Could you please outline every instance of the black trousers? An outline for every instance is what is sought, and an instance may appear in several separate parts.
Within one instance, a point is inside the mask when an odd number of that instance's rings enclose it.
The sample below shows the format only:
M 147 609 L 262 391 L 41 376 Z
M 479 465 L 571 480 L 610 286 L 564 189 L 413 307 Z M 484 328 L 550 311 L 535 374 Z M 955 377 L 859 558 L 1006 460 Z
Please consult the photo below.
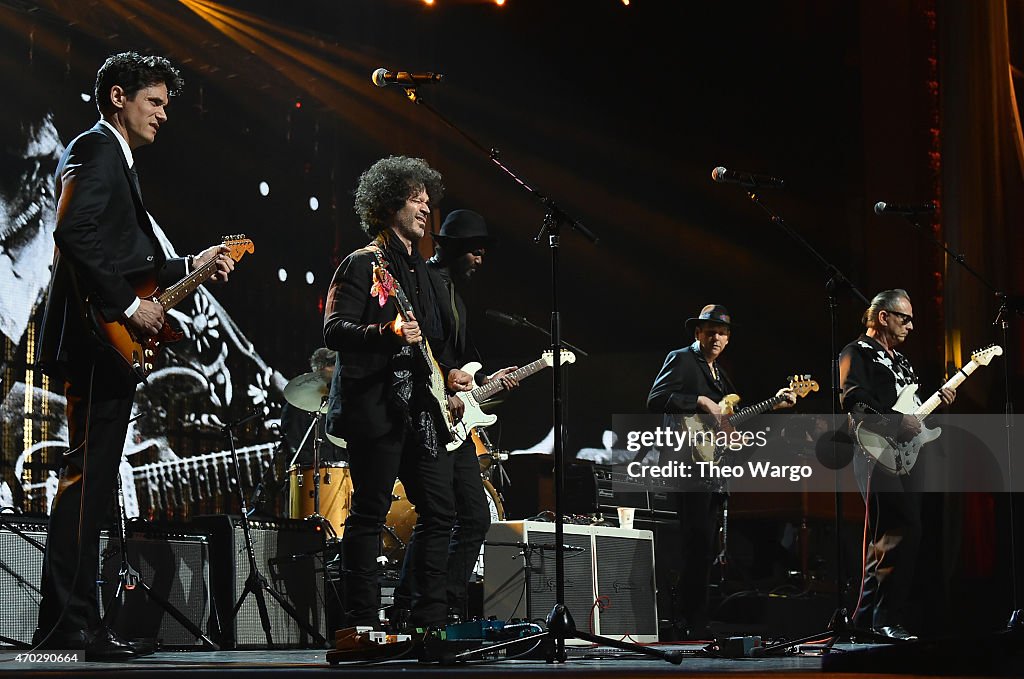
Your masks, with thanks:
M 468 615 L 468 584 L 490 525 L 490 512 L 485 493 L 474 443 L 470 437 L 457 450 L 443 456 L 441 463 L 450 468 L 456 516 L 448 547 L 447 583 L 446 596 L 448 609 L 459 614 L 465 619 Z M 416 541 L 415 533 L 406 550 L 399 582 L 395 594 L 395 605 L 400 608 L 409 608 L 411 597 L 411 583 L 414 578 Z
M 116 358 L 103 354 L 95 359 L 95 372 L 90 361 L 72 367 L 65 383 L 66 409 L 70 450 L 62 461 L 58 491 L 51 508 L 41 582 L 42 597 L 38 620 L 39 634 L 45 635 L 56 626 L 58 635 L 70 635 L 84 629 L 95 629 L 99 622 L 97 590 L 98 544 L 101 524 L 111 516 L 117 476 L 129 423 L 136 385 Z
M 414 434 L 403 428 L 377 439 L 368 440 L 348 439 L 350 469 L 353 483 L 352 507 L 346 522 L 342 542 L 345 600 L 348 625 L 377 625 L 379 607 L 378 562 L 383 527 L 393 499 L 392 494 L 396 477 L 401 480 L 409 499 L 416 509 L 417 517 L 411 542 L 416 542 L 416 550 L 407 549 L 407 559 L 411 559 L 413 575 L 409 584 L 411 600 L 410 622 L 418 626 L 444 625 L 447 615 L 446 590 L 448 545 L 455 514 L 450 465 L 445 463 L 445 453 L 434 459 L 415 445 Z
M 854 470 L 863 497 L 867 497 L 868 527 L 868 543 L 861 604 L 855 615 L 854 622 L 857 626 L 866 628 L 898 625 L 905 626 L 908 621 L 908 607 L 921 540 L 921 518 L 922 494 L 910 488 L 903 478 L 892 476 L 880 470 L 862 455 L 857 455 L 854 460 Z
M 724 495 L 702 488 L 677 492 L 677 508 L 680 531 L 680 577 L 678 589 L 679 608 L 689 630 L 699 634 L 708 624 L 709 591 L 711 570 L 716 555 L 714 550 L 718 526 L 718 512 Z

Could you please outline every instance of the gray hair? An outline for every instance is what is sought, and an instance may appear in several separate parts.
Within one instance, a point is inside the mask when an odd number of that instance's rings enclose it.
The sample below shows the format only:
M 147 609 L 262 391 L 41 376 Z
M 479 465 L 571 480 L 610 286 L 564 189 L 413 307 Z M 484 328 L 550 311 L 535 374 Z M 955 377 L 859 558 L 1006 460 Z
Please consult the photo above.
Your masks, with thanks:
M 891 310 L 898 300 L 903 299 L 910 303 L 909 294 L 903 289 L 890 289 L 879 292 L 875 295 L 871 301 L 862 318 L 862 323 L 868 328 L 873 328 L 878 326 L 877 317 L 879 312 L 883 310 Z
M 314 351 L 310 358 L 310 365 L 313 372 L 319 372 L 335 362 L 337 352 L 324 347 L 320 347 Z

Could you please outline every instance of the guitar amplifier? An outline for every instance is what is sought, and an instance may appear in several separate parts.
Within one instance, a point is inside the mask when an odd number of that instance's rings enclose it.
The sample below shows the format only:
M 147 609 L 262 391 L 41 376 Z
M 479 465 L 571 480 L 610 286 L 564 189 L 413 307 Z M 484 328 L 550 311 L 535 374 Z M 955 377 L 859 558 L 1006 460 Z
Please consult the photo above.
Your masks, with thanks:
M 157 597 L 165 601 L 204 634 L 210 637 L 211 604 L 209 547 L 206 535 L 188 535 L 180 529 L 153 526 L 133 521 L 126 543 L 129 564 L 138 570 L 141 578 Z M 146 593 L 141 586 L 124 593 L 121 605 L 114 609 L 112 627 L 123 638 L 153 638 L 164 648 L 190 649 L 203 647 L 203 642 Z M 116 535 L 102 530 L 99 545 L 100 560 L 99 569 L 101 610 L 105 609 L 117 588 L 121 563 L 120 542 Z
M 657 608 L 655 593 L 653 537 L 651 531 L 567 524 L 563 527 L 564 544 L 571 549 L 564 553 L 564 603 L 574 617 L 578 629 L 619 638 L 627 634 L 637 642 L 658 642 Z M 483 614 L 506 620 L 517 618 L 543 621 L 556 603 L 555 553 L 552 548 L 555 524 L 535 521 L 503 521 L 492 523 L 485 544 L 485 571 L 483 601 Z M 521 542 L 530 545 L 530 567 L 527 571 Z M 586 644 L 578 640 L 566 640 L 570 644 Z
M 674 490 L 661 490 L 629 489 L 628 479 L 622 466 L 585 463 L 577 463 L 566 466 L 565 500 L 566 514 L 597 514 L 615 517 L 618 507 L 631 507 L 637 509 L 636 516 L 655 519 L 674 517 L 676 512 Z
M 0 598 L 4 608 L 3 623 L 0 634 L 13 640 L 27 643 L 31 642 L 37 623 L 39 602 L 41 598 L 40 587 L 43 553 L 23 537 L 13 532 L 9 527 L 17 528 L 27 537 L 42 545 L 46 542 L 47 518 L 34 519 L 4 515 L 0 524 Z
M 249 520 L 254 555 L 259 572 L 273 589 L 297 611 L 298 617 L 324 637 L 326 633 L 323 551 L 323 534 L 307 521 L 289 519 Z M 269 648 L 260 617 L 256 594 L 245 591 L 250 568 L 241 517 L 224 515 L 196 516 L 188 524 L 191 531 L 203 530 L 210 538 L 214 608 L 220 622 L 222 646 L 226 648 L 247 649 Z M 300 648 L 321 647 L 282 607 L 273 595 L 261 589 L 269 613 L 272 643 L 274 648 Z M 244 592 L 245 597 L 236 615 L 232 619 L 232 611 Z

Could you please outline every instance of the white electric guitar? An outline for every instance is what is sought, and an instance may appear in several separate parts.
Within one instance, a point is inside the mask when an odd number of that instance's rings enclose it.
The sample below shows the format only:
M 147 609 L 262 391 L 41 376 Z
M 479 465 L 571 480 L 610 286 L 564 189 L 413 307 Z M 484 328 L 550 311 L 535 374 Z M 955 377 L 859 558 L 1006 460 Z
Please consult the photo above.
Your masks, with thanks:
M 898 442 L 894 438 L 877 433 L 865 427 L 863 421 L 856 425 L 855 436 L 861 450 L 873 459 L 878 466 L 889 474 L 901 476 L 909 475 L 923 446 L 939 437 L 941 433 L 941 427 L 927 428 L 924 424 L 923 419 L 942 403 L 940 393 L 941 389 L 957 387 L 980 366 L 988 365 L 993 357 L 1002 355 L 1003 351 L 999 345 L 992 345 L 973 353 L 970 362 L 963 367 L 926 401 L 919 406 L 916 405 L 915 396 L 918 384 L 906 385 L 900 392 L 893 408 L 896 412 L 915 416 L 921 421 L 922 429 L 915 437 L 905 442 Z
M 458 448 L 469 436 L 472 429 L 488 427 L 497 421 L 497 415 L 484 413 L 480 405 L 505 389 L 501 380 L 494 380 L 488 384 L 463 392 L 456 392 L 455 396 L 463 401 L 465 408 L 462 419 L 455 424 L 452 434 L 452 441 L 446 445 L 449 452 Z M 543 351 L 541 358 L 512 372 L 508 376 L 521 380 L 541 370 L 554 365 L 553 350 Z M 563 348 L 560 352 L 560 364 L 575 363 L 575 354 Z M 478 362 L 470 362 L 461 369 L 474 376 L 483 366 Z

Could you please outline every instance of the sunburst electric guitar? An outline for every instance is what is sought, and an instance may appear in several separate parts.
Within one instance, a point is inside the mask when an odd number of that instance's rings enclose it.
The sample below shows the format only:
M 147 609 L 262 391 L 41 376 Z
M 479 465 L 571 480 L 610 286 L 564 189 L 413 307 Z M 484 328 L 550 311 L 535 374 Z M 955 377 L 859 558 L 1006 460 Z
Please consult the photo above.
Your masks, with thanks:
M 752 417 L 768 411 L 784 400 L 786 396 L 778 395 L 751 406 L 736 411 L 735 407 L 741 399 L 737 394 L 728 394 L 718 403 L 724 417 L 717 427 L 709 424 L 714 418 L 706 414 L 694 414 L 683 417 L 683 426 L 689 432 L 693 461 L 698 462 L 719 462 L 726 448 L 716 444 L 716 433 L 733 429 Z M 790 377 L 788 386 L 799 398 L 819 390 L 819 384 L 807 375 L 795 375 Z
M 150 337 L 140 337 L 123 321 L 106 322 L 94 305 L 89 304 L 88 311 L 95 335 L 114 350 L 141 381 L 145 381 L 153 369 L 156 357 L 162 345 L 178 341 L 184 337 L 183 333 L 175 329 L 166 321 L 157 335 Z M 216 262 L 214 258 L 165 290 L 159 290 L 155 278 L 151 278 L 136 286 L 137 297 L 159 303 L 165 311 L 174 307 L 217 272 Z M 242 234 L 223 236 L 223 243 L 228 249 L 228 255 L 237 263 L 245 254 L 254 252 L 254 244 Z
M 469 436 L 472 428 L 484 428 L 496 423 L 497 415 L 484 413 L 480 405 L 503 390 L 504 386 L 500 380 L 495 380 L 490 383 L 465 392 L 456 392 L 455 396 L 464 402 L 465 410 L 461 420 L 455 425 L 453 440 L 446 446 L 449 452 L 458 448 Z M 553 350 L 543 351 L 541 358 L 516 370 L 508 376 L 521 380 L 545 368 L 554 366 Z M 574 353 L 563 348 L 560 352 L 560 364 L 574 363 L 576 359 Z M 461 369 L 473 376 L 483 366 L 478 362 L 470 362 Z
M 923 419 L 941 404 L 940 389 L 957 387 L 980 366 L 988 365 L 994 357 L 1002 355 L 1003 351 L 999 345 L 991 345 L 973 353 L 970 362 L 963 367 L 926 401 L 918 406 L 915 399 L 918 384 L 909 384 L 901 390 L 892 409 L 906 415 L 913 415 L 923 422 L 921 432 L 908 441 L 899 443 L 895 438 L 877 433 L 864 426 L 864 421 L 859 422 L 855 428 L 855 436 L 861 451 L 872 458 L 877 466 L 890 474 L 900 476 L 908 475 L 915 464 L 922 447 L 940 436 L 941 427 L 928 428 L 924 425 Z

